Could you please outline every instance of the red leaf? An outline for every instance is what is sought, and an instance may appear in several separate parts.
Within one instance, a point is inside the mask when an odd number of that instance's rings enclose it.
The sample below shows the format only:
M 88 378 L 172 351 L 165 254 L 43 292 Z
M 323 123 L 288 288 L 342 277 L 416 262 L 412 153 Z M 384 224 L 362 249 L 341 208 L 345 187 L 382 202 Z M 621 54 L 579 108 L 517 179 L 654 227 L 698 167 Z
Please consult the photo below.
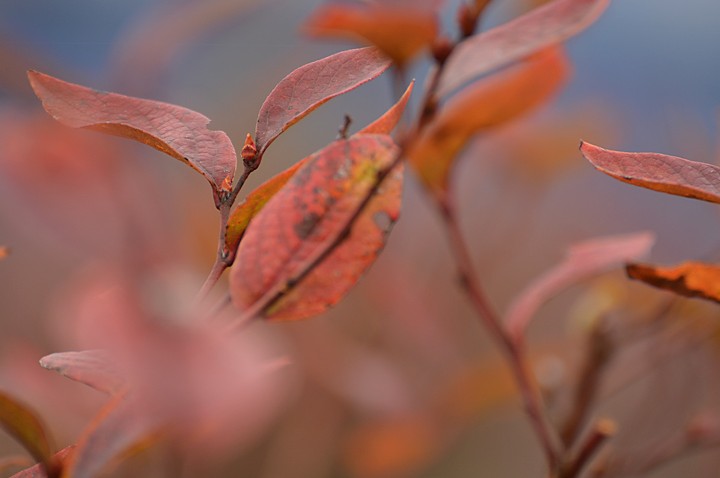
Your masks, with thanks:
M 501 66 L 509 64 L 545 47 L 564 41 L 583 30 L 596 20 L 609 3 L 609 0 L 555 0 L 518 18 L 462 42 L 448 60 L 438 91 L 439 96 L 445 95 L 470 80 Z
M 233 146 L 228 136 L 222 131 L 207 130 L 208 118 L 198 113 L 182 107 L 165 103 L 98 91 L 79 85 L 66 82 L 38 72 L 30 71 L 28 75 L 32 86 L 47 112 L 62 123 L 75 128 L 87 128 L 135 140 L 150 146 L 188 164 L 206 177 L 217 191 L 230 191 L 237 160 Z
M 456 157 L 474 135 L 513 120 L 539 106 L 560 88 L 568 76 L 569 68 L 564 54 L 557 48 L 551 48 L 530 57 L 526 62 L 468 86 L 448 101 L 409 152 L 410 162 L 419 174 L 425 185 L 436 193 L 443 194 L 447 191 L 450 172 Z
M 53 446 L 43 424 L 34 411 L 14 398 L 0 391 L 0 426 L 16 439 L 37 461 L 41 462 L 46 469 L 54 467 Z
M 520 339 L 533 316 L 542 304 L 564 289 L 586 278 L 640 257 L 646 255 L 654 242 L 654 236 L 650 233 L 637 233 L 633 234 L 598 238 L 579 243 L 569 248 L 563 261 L 530 283 L 514 300 L 505 315 L 505 322 L 510 332 L 515 338 Z
M 384 244 L 389 224 L 396 220 L 399 213 L 401 176 L 400 171 L 395 171 L 367 206 L 346 239 L 306 276 L 307 268 L 323 256 L 342 233 L 346 225 L 374 184 L 377 172 L 391 163 L 398 151 L 389 137 L 377 135 L 358 135 L 347 140 L 337 141 L 310 157 L 306 165 L 298 171 L 282 190 L 278 192 L 254 220 L 239 247 L 237 258 L 230 275 L 231 294 L 234 302 L 241 310 L 260 305 L 258 313 L 264 317 L 288 320 L 303 318 L 319 313 L 338 302 L 375 258 Z
M 55 371 L 68 378 L 85 384 L 97 390 L 110 394 L 115 394 L 124 388 L 125 382 L 113 365 L 109 356 L 103 350 L 85 350 L 87 351 L 55 353 L 44 357 L 40 360 L 41 367 Z
M 258 152 L 261 156 L 267 148 L 278 136 L 307 115 L 332 98 L 345 93 L 377 77 L 389 68 L 391 62 L 385 58 L 374 48 L 362 48 L 341 52 L 305 65 L 295 70 L 278 83 L 262 105 L 258 116 L 255 137 Z
M 306 163 L 309 158 L 305 158 L 294 165 L 265 182 L 249 194 L 245 199 L 232 213 L 228 221 L 226 239 L 226 250 L 236 251 L 240 241 L 252 218 L 256 216 L 270 199 L 280 190 L 302 165 Z M 404 110 L 413 88 L 414 82 L 408 86 L 401 99 L 379 118 L 361 130 L 356 134 L 390 134 L 402 117 Z
M 14 474 L 11 478 L 47 478 L 47 475 L 42 464 L 38 464 Z M 70 459 L 77 445 L 70 445 L 57 452 L 53 457 L 56 466 L 62 469 Z
M 596 169 L 617 179 L 627 183 L 665 193 L 702 200 L 715 203 L 720 203 L 720 167 L 710 164 L 691 161 L 678 157 L 654 153 L 633 153 L 608 150 L 583 142 L 581 146 L 581 151 L 584 156 Z
M 645 264 L 629 264 L 625 269 L 630 278 L 642 281 L 652 286 L 662 289 L 671 291 L 682 296 L 702 298 L 720 303 L 720 266 L 696 262 L 686 262 L 672 267 L 662 267 Z
M 422 50 L 430 47 L 437 35 L 438 30 L 436 13 L 432 9 L 415 7 L 407 5 L 369 4 L 363 5 L 341 4 L 323 5 L 315 11 L 305 24 L 305 32 L 315 36 L 357 40 L 376 47 L 399 65 L 404 65 Z

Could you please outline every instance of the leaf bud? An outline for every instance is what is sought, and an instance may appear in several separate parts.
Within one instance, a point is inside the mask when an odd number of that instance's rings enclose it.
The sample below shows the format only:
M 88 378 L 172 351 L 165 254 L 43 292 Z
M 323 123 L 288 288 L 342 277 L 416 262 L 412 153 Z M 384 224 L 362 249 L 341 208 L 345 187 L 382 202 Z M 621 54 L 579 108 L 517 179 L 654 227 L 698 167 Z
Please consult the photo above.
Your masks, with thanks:
M 243 147 L 241 151 L 241 157 L 246 168 L 255 169 L 259 166 L 259 159 L 257 150 L 256 145 L 250 133 L 248 133 Z
M 476 7 L 468 5 L 467 3 L 462 3 L 458 10 L 457 17 L 457 21 L 462 37 L 465 38 L 472 36 L 475 32 L 479 15 L 479 11 Z
M 445 36 L 439 36 L 435 41 L 432 46 L 432 54 L 434 58 L 438 64 L 443 64 L 451 54 L 454 47 L 453 43 Z

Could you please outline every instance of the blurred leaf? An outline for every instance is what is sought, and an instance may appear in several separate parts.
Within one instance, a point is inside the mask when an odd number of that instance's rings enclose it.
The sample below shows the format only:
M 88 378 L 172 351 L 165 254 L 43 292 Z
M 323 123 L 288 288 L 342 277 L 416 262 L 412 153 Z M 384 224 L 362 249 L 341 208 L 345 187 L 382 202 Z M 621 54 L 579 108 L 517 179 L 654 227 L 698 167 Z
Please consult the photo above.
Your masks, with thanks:
M 398 101 L 378 119 L 361 129 L 357 134 L 384 134 L 389 135 L 394 129 L 400 121 L 404 113 L 406 106 L 414 87 L 414 81 L 412 81 L 407 88 L 405 92 Z
M 448 60 L 438 90 L 439 96 L 444 96 L 468 81 L 494 69 L 508 64 L 548 46 L 562 42 L 586 28 L 596 20 L 609 3 L 609 0 L 555 0 L 509 22 L 470 38 L 459 45 Z
M 123 460 L 139 452 L 154 443 L 158 438 L 161 428 L 158 423 L 140 416 L 134 408 L 134 402 L 130 401 L 126 395 L 117 395 L 111 401 L 107 403 L 86 429 L 78 442 L 77 447 L 62 478 L 94 478 L 103 474 Z
M 300 167 L 304 165 L 309 158 L 305 158 L 294 165 L 265 182 L 249 194 L 242 203 L 234 209 L 228 221 L 226 239 L 227 250 L 236 251 L 240 241 L 252 218 L 258 214 L 269 200 L 273 196 L 281 189 Z M 409 86 L 399 101 L 379 118 L 361 130 L 356 134 L 390 134 L 402 117 L 404 110 L 413 88 L 414 81 Z
M 47 478 L 47 474 L 46 474 L 42 464 L 38 464 L 30 467 L 11 476 L 11 478 Z M 59 471 L 63 469 L 71 458 L 72 454 L 76 447 L 76 445 L 70 445 L 57 452 L 54 456 L 54 460 Z
M 129 87 L 133 90 L 147 91 L 149 86 L 158 86 L 157 82 L 165 76 L 175 60 L 194 43 L 198 44 L 199 40 L 211 38 L 213 33 L 221 33 L 223 28 L 238 23 L 260 7 L 271 2 L 267 0 L 195 0 L 180 2 L 157 2 L 155 8 L 146 9 L 122 34 L 115 47 L 111 77 L 125 87 Z
M 449 377 L 448 383 L 441 388 L 438 399 L 438 406 L 443 415 L 458 423 L 465 423 L 486 413 L 517 395 L 517 387 L 509 370 L 506 363 L 500 361 L 469 366 L 462 369 Z
M 340 300 L 373 261 L 384 245 L 387 232 L 399 213 L 402 171 L 395 171 L 362 212 L 346 239 L 328 254 L 329 248 L 338 241 L 346 226 L 374 184 L 378 172 L 392 163 L 398 151 L 389 137 L 378 135 L 358 135 L 346 140 L 336 141 L 312 156 L 252 222 L 238 250 L 237 258 L 230 275 L 230 290 L 234 302 L 241 310 L 259 306 L 258 314 L 268 318 L 289 320 L 303 318 L 320 313 Z M 321 258 L 321 263 L 311 271 L 307 268 Z
M 222 131 L 207 130 L 208 118 L 198 113 L 182 107 L 165 103 L 98 91 L 79 85 L 66 82 L 42 73 L 32 71 L 28 74 L 32 86 L 44 107 L 55 119 L 66 125 L 77 128 L 87 128 L 139 141 L 186 163 L 205 176 L 217 192 L 230 190 L 237 161 L 233 146 L 228 136 Z
M 413 415 L 405 417 L 399 417 L 385 421 L 379 421 L 361 425 L 352 432 L 345 443 L 344 460 L 352 475 L 361 478 L 386 478 L 404 476 L 414 476 L 424 469 L 437 458 L 445 443 L 441 430 L 431 418 L 423 415 Z
M 563 261 L 531 282 L 511 303 L 505 315 L 505 323 L 512 335 L 518 340 L 522 337 L 533 316 L 543 303 L 564 289 L 584 279 L 645 255 L 648 253 L 654 242 L 654 237 L 650 232 L 597 238 L 575 244 L 569 248 Z
M 539 115 L 531 120 L 499 132 L 492 137 L 494 144 L 490 145 L 490 153 L 473 152 L 469 154 L 483 154 L 496 163 L 502 173 L 509 175 L 509 180 L 519 181 L 523 187 L 534 189 L 550 186 L 565 175 L 582 167 L 583 163 L 577 160 L 577 139 L 584 135 L 609 141 L 618 136 L 621 126 L 619 117 L 605 106 L 591 102 L 583 104 L 572 110 Z
M 258 152 L 261 156 L 269 145 L 282 133 L 323 104 L 336 96 L 346 93 L 379 76 L 390 67 L 390 62 L 386 59 L 374 48 L 362 48 L 341 52 L 305 65 L 295 70 L 278 83 L 265 100 L 258 115 L 255 137 Z
M 8 247 L 4 246 L 0 246 L 0 260 L 5 259 L 10 253 L 10 251 Z
M 697 262 L 687 262 L 671 267 L 663 267 L 646 264 L 630 264 L 625 267 L 629 277 L 661 289 L 668 290 L 685 297 L 697 297 L 720 303 L 720 266 Z
M 596 169 L 617 179 L 627 183 L 665 193 L 702 200 L 715 203 L 720 203 L 720 167 L 711 164 L 691 161 L 678 157 L 654 153 L 633 153 L 607 150 L 583 141 L 581 145 L 581 151 L 584 156 Z
M 421 51 L 430 47 L 438 34 L 437 15 L 433 10 L 425 8 L 395 6 L 386 2 L 385 4 L 374 3 L 362 5 L 344 4 L 327 4 L 319 7 L 305 23 L 304 30 L 314 36 L 358 40 L 376 47 L 400 66 L 404 65 Z
M 103 350 L 87 350 L 76 352 L 64 352 L 52 354 L 44 357 L 40 360 L 40 365 L 46 369 L 55 371 L 68 378 L 85 384 L 95 389 L 112 395 L 124 388 L 125 381 L 119 374 L 108 355 Z
M 11 396 L 0 391 L 0 426 L 16 439 L 36 460 L 43 464 L 46 470 L 54 468 L 53 447 L 50 442 L 51 440 L 43 424 L 34 411 Z
M 452 98 L 441 110 L 409 152 L 410 162 L 418 172 L 425 185 L 436 193 L 443 194 L 447 192 L 449 177 L 454 159 L 474 135 L 510 121 L 540 105 L 559 89 L 568 76 L 567 60 L 559 49 L 552 48 L 532 56 L 526 62 L 470 85 Z

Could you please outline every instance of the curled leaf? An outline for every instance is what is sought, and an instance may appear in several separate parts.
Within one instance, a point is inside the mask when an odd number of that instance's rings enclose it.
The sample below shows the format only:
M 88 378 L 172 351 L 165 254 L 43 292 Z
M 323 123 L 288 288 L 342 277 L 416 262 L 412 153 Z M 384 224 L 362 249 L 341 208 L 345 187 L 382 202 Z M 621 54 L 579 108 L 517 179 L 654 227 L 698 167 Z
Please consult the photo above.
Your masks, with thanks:
M 628 264 L 625 270 L 630 278 L 641 281 L 658 288 L 671 291 L 679 295 L 687 297 L 697 297 L 720 303 L 720 266 L 698 262 L 687 262 L 671 267 L 663 267 L 646 264 Z
M 559 89 L 568 76 L 569 68 L 564 54 L 558 48 L 550 48 L 533 56 L 523 63 L 466 87 L 446 104 L 411 149 L 409 154 L 410 162 L 426 186 L 436 193 L 444 194 L 448 188 L 449 177 L 454 160 L 472 137 L 477 134 L 510 121 L 540 105 Z
M 399 65 L 404 65 L 421 51 L 430 47 L 437 36 L 438 30 L 436 13 L 431 9 L 378 3 L 362 5 L 342 4 L 328 4 L 317 9 L 305 25 L 305 31 L 314 36 L 341 38 L 361 41 L 376 47 Z
M 43 424 L 34 411 L 10 395 L 0 392 L 0 425 L 24 447 L 46 470 L 54 467 L 53 448 L 50 437 Z
M 237 160 L 234 148 L 229 138 L 224 132 L 207 130 L 209 119 L 201 114 L 179 106 L 161 102 L 136 98 L 94 90 L 83 86 L 67 82 L 39 72 L 30 71 L 28 75 L 32 86 L 47 112 L 63 124 L 76 128 L 87 128 L 135 140 L 148 145 L 185 163 L 205 176 L 217 192 L 229 191 L 232 185 Z
M 648 253 L 654 242 L 654 236 L 649 232 L 598 238 L 579 243 L 569 248 L 563 261 L 531 282 L 512 302 L 505 316 L 505 324 L 514 338 L 520 339 L 535 313 L 543 303 L 567 287 L 593 275 L 598 274 L 623 263 L 638 259 Z
M 256 216 L 270 199 L 281 189 L 300 167 L 304 165 L 309 158 L 305 158 L 289 168 L 270 179 L 251 192 L 239 206 L 234 209 L 228 221 L 226 237 L 226 250 L 236 251 L 240 241 L 252 218 Z M 402 97 L 388 110 L 379 118 L 356 133 L 358 134 L 390 134 L 400 120 L 411 94 L 414 82 L 408 86 Z
M 396 169 L 364 208 L 347 237 L 335 247 L 347 225 L 374 186 L 378 172 L 392 163 L 397 153 L 397 148 L 389 137 L 380 135 L 358 135 L 346 140 L 337 141 L 310 157 L 307 162 L 271 200 L 254 220 L 240 245 L 230 276 L 230 288 L 233 301 L 241 310 L 256 308 L 259 315 L 269 318 L 289 320 L 308 317 L 319 313 L 338 302 L 373 261 L 384 244 L 386 232 L 399 215 L 401 172 Z
M 362 48 L 341 52 L 305 65 L 295 70 L 278 83 L 266 99 L 261 107 L 258 117 L 255 136 L 258 154 L 262 155 L 269 145 L 283 132 L 323 104 L 336 96 L 346 93 L 377 77 L 389 68 L 390 62 L 375 48 Z
M 439 95 L 444 96 L 468 81 L 494 69 L 511 63 L 548 46 L 563 42 L 592 24 L 609 4 L 609 0 L 554 0 L 520 17 L 473 37 L 461 43 L 448 60 L 438 90 Z
M 720 203 L 720 167 L 711 164 L 691 161 L 678 157 L 654 153 L 636 153 L 607 150 L 589 143 L 583 142 L 580 149 L 584 157 L 598 170 L 621 181 L 649 189 L 670 194 L 702 200 L 715 203 Z
M 119 374 L 108 355 L 103 350 L 85 350 L 87 351 L 55 353 L 44 357 L 40 360 L 41 367 L 55 371 L 66 377 L 89 386 L 97 390 L 110 394 L 114 394 L 124 388 L 125 381 Z

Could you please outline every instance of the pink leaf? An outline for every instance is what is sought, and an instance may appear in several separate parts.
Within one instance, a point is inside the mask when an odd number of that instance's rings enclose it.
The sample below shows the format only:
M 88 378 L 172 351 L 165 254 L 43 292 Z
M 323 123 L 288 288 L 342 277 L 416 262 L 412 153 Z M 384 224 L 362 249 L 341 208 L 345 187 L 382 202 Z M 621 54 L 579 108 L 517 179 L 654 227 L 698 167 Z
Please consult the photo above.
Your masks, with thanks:
M 543 274 L 527 286 L 515 299 L 505 315 L 505 323 L 512 336 L 519 340 L 522 336 L 533 316 L 542 304 L 565 288 L 590 276 L 600 273 L 629 261 L 636 260 L 648 253 L 654 242 L 654 236 L 650 233 L 645 232 L 626 235 L 613 236 L 593 239 L 571 246 L 562 262 Z
M 654 153 L 633 153 L 607 150 L 588 143 L 581 143 L 581 151 L 584 156 L 596 169 L 621 181 L 653 190 L 670 194 L 702 200 L 715 203 L 720 203 L 720 167 L 711 164 L 691 161 L 678 157 Z
M 42 101 L 44 108 L 59 122 L 75 128 L 87 128 L 139 141 L 186 163 L 206 177 L 216 191 L 230 191 L 237 161 L 234 148 L 229 138 L 224 132 L 207 130 L 209 119 L 201 114 L 179 106 L 156 101 L 134 98 L 113 93 L 102 92 L 64 81 L 42 73 L 31 71 L 27 75 L 36 94 Z
M 255 136 L 258 151 L 260 156 L 278 136 L 311 112 L 332 98 L 347 92 L 377 77 L 389 68 L 391 62 L 373 48 L 361 48 L 341 52 L 305 65 L 295 70 L 278 83 L 262 105 L 258 117 Z
M 85 384 L 97 390 L 110 394 L 114 394 L 124 388 L 125 381 L 114 367 L 109 356 L 101 350 L 85 350 L 87 351 L 55 353 L 44 357 L 40 360 L 41 367 L 55 371 L 68 378 Z
M 609 4 L 609 0 L 554 0 L 518 18 L 471 38 L 460 44 L 448 60 L 438 91 L 439 96 L 445 95 L 470 80 L 492 70 L 520 59 L 543 48 L 566 40 L 592 24 Z

